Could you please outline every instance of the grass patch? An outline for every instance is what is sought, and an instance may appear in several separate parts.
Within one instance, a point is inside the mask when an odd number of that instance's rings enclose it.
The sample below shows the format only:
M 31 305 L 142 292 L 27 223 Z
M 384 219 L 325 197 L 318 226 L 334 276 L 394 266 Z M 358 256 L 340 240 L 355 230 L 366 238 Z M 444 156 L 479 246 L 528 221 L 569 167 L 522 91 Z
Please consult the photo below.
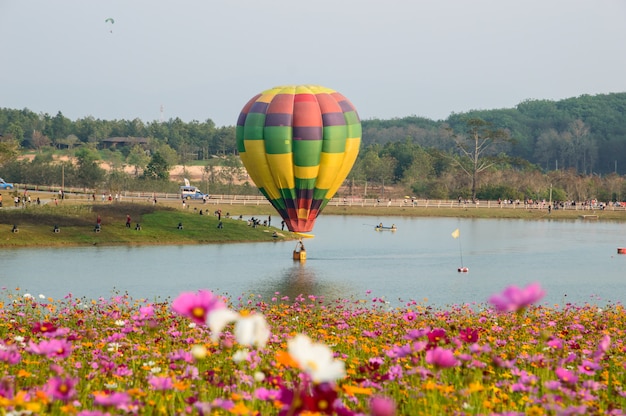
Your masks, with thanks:
M 181 210 L 170 207 L 139 203 L 118 203 L 114 204 L 65 204 L 61 206 L 33 206 L 21 209 L 0 210 L 0 235 L 6 236 L 0 242 L 1 247 L 61 246 L 82 245 L 155 244 L 184 244 L 246 242 L 259 242 L 292 239 L 297 238 L 291 233 L 268 227 L 255 228 L 248 226 L 246 221 L 222 217 L 223 228 L 218 228 L 219 221 L 217 217 L 203 210 L 203 215 L 199 214 L 200 210 Z M 101 232 L 95 232 L 96 219 L 99 214 L 101 218 Z M 126 227 L 126 215 L 130 215 L 132 220 L 131 227 Z M 11 232 L 13 225 L 18 227 L 19 232 L 15 233 Z M 60 233 L 53 232 L 55 224 L 59 227 Z M 278 233 L 278 237 L 273 237 L 274 230 Z M 136 230 L 136 224 L 140 224 L 140 230 Z M 182 230 L 177 226 L 182 223 Z

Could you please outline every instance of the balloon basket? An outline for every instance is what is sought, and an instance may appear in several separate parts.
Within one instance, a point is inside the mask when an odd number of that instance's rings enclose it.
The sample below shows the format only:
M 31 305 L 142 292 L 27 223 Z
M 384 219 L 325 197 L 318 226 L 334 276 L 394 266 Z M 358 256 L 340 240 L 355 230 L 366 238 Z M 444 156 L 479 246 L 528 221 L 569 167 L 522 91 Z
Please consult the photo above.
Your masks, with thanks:
M 293 260 L 296 261 L 302 261 L 300 262 L 306 261 L 306 250 L 302 250 L 298 251 L 294 250 L 293 253 Z

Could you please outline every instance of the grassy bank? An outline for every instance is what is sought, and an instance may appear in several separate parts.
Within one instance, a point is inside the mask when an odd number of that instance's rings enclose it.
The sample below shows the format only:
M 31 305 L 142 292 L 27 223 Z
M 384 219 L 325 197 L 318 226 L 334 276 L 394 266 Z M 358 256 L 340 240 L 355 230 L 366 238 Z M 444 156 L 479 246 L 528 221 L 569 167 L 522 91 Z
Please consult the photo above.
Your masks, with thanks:
M 205 205 L 198 201 L 192 201 L 184 210 L 179 200 L 162 200 L 156 206 L 145 201 L 137 202 L 105 203 L 77 199 L 64 201 L 57 206 L 52 202 L 39 206 L 32 204 L 20 209 L 6 205 L 0 212 L 0 247 L 141 244 L 182 244 L 273 241 L 298 238 L 293 233 L 280 230 L 280 217 L 270 205 Z M 391 216 L 475 218 L 489 218 L 542 220 L 626 221 L 626 212 L 607 210 L 557 210 L 513 208 L 488 208 L 471 206 L 450 208 L 398 206 L 363 207 L 359 206 L 326 206 L 320 221 L 326 215 L 359 215 L 376 217 Z M 255 217 L 265 220 L 271 215 L 273 227 L 249 227 L 246 221 L 239 220 L 240 215 L 245 220 Z M 103 222 L 101 232 L 96 233 L 94 229 L 98 214 Z M 223 228 L 218 228 L 219 219 L 213 214 L 221 209 Z M 126 215 L 130 215 L 132 220 L 130 229 L 125 226 Z M 11 232 L 14 224 L 20 232 Z M 55 224 L 60 229 L 58 233 L 53 232 Z M 141 230 L 135 230 L 136 224 L 140 224 Z M 278 237 L 271 236 L 274 231 L 278 232 Z M 180 222 L 183 226 L 182 230 L 177 228 Z
M 291 239 L 295 238 L 294 234 L 279 229 L 261 226 L 256 228 L 248 226 L 246 221 L 221 217 L 223 228 L 218 228 L 219 218 L 204 211 L 200 216 L 200 208 L 184 210 L 162 205 L 155 206 L 147 203 L 75 204 L 66 202 L 58 206 L 50 205 L 38 206 L 16 209 L 0 209 L 0 247 L 66 246 L 136 244 L 186 244 L 242 242 L 258 242 Z M 101 232 L 95 232 L 97 216 L 101 218 Z M 131 228 L 126 227 L 126 215 L 131 217 Z M 12 232 L 14 224 L 18 228 L 18 232 Z M 59 232 L 54 232 L 54 226 L 58 226 Z M 273 231 L 277 232 L 277 237 L 273 237 Z M 141 230 L 135 229 L 138 223 Z M 182 223 L 182 229 L 177 228 Z

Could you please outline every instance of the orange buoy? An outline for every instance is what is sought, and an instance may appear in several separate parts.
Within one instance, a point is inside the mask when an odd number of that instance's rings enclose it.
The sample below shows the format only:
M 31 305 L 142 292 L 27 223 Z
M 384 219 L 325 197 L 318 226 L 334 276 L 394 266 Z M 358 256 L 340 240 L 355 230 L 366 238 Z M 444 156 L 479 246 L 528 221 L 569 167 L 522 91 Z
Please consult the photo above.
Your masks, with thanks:
M 626 247 L 620 247 L 622 248 L 617 248 L 617 253 L 620 254 L 626 254 Z

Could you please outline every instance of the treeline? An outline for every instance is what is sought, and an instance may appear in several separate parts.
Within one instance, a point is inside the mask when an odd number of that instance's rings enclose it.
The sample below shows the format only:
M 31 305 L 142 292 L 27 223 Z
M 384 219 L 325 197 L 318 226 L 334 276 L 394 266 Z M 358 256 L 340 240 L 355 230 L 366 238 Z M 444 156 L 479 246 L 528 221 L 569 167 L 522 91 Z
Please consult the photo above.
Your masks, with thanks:
M 437 121 L 415 116 L 388 120 L 363 120 L 362 148 L 356 164 L 349 177 L 349 191 L 374 196 L 386 195 L 392 185 L 395 192 L 430 198 L 525 199 L 548 198 L 551 191 L 554 200 L 575 199 L 623 200 L 626 193 L 623 175 L 626 171 L 626 92 L 591 96 L 587 95 L 558 101 L 528 100 L 511 109 L 479 110 L 449 115 L 447 119 Z M 115 164 L 133 166 L 136 173 L 131 179 L 167 180 L 164 172 L 170 165 L 214 158 L 207 165 L 207 177 L 212 177 L 218 182 L 229 182 L 226 178 L 215 179 L 209 168 L 217 160 L 239 170 L 234 126 L 216 127 L 212 120 L 184 122 L 178 118 L 145 123 L 139 119 L 106 121 L 89 117 L 72 121 L 59 112 L 54 116 L 33 113 L 27 109 L 19 110 L 2 108 L 0 112 L 0 169 L 24 180 L 31 176 L 36 164 L 38 169 L 45 165 L 55 170 L 55 163 L 44 155 L 56 149 L 65 149 L 72 153 L 83 147 L 78 160 L 83 160 L 83 174 L 66 166 L 80 186 L 101 186 L 112 181 L 104 173 L 94 169 L 99 158 L 112 159 Z M 4 148 L 9 142 L 18 143 L 22 150 L 36 151 L 40 155 L 35 162 L 18 162 L 1 154 L 12 154 Z M 105 140 L 114 137 L 148 138 L 147 145 L 120 147 L 103 151 Z M 487 128 L 472 139 L 472 124 L 478 121 Z M 478 154 L 471 153 L 472 145 L 484 145 Z M 121 187 L 129 187 L 132 181 L 124 179 Z
M 591 96 L 587 95 L 558 101 L 540 100 L 527 100 L 510 109 L 479 110 L 453 114 L 443 121 L 435 121 L 418 117 L 411 117 L 389 120 L 364 120 L 363 125 L 363 142 L 365 146 L 376 143 L 382 145 L 407 139 L 424 147 L 448 151 L 455 146 L 452 136 L 462 131 L 467 119 L 479 118 L 507 131 L 511 139 L 508 143 L 502 144 L 499 150 L 512 158 L 523 159 L 540 167 L 545 171 L 573 169 L 582 174 L 626 173 L 626 92 Z

